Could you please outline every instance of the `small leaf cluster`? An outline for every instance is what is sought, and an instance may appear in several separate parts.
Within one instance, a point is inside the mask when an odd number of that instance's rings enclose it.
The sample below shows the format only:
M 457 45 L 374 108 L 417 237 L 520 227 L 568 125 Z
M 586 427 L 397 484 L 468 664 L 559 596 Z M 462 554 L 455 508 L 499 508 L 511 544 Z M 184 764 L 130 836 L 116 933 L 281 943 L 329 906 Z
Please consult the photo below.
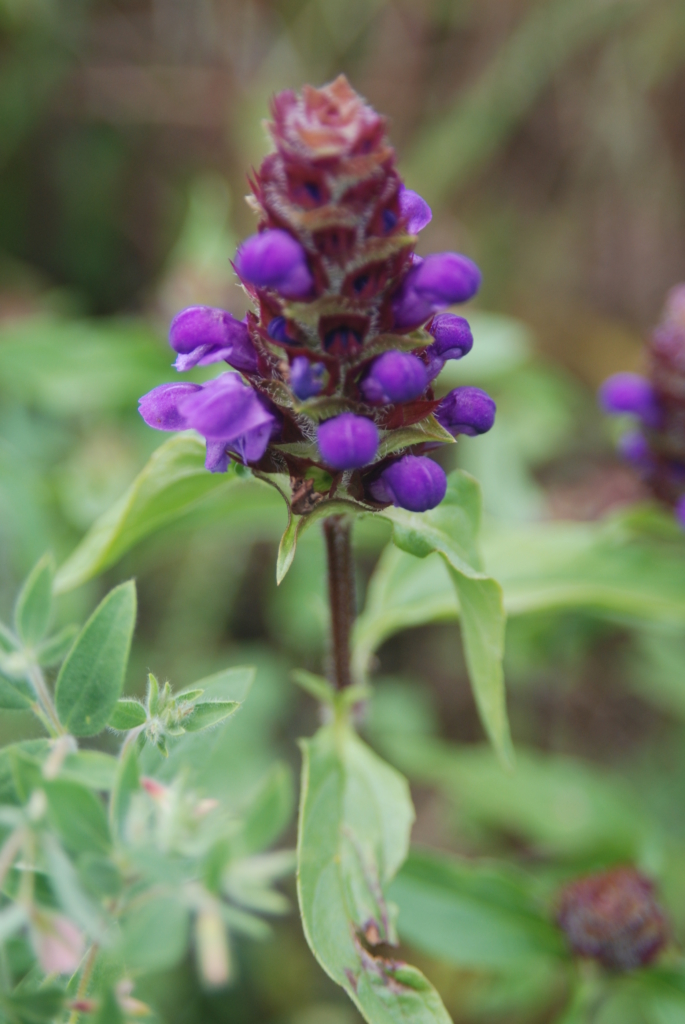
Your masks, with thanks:
M 44 738 L 20 741 L 0 749 L 0 940 L 3 968 L 0 972 L 0 1013 L 12 1021 L 35 1024 L 89 1014 L 97 1020 L 121 1021 L 150 1011 L 130 994 L 138 974 L 172 967 L 193 947 L 201 980 L 210 988 L 226 984 L 232 975 L 231 934 L 263 938 L 269 931 L 263 915 L 285 913 L 289 903 L 272 885 L 294 866 L 291 852 L 265 853 L 262 847 L 274 837 L 261 819 L 283 795 L 277 779 L 239 816 L 221 800 L 205 797 L 189 785 L 182 769 L 158 779 L 147 749 L 176 753 L 188 736 L 224 722 L 240 708 L 240 701 L 215 698 L 217 676 L 174 695 L 168 682 L 161 687 L 150 673 L 146 704 L 122 696 L 136 614 L 136 587 L 132 580 L 110 590 L 81 629 L 69 627 L 50 635 L 54 565 L 48 556 L 33 569 L 16 602 L 13 629 L 1 624 L 0 707 L 33 711 L 48 735 Z M 79 749 L 78 737 L 95 737 L 108 728 L 122 736 L 118 756 L 96 749 Z M 224 690 L 247 670 L 235 669 L 221 675 Z M 43 669 L 59 666 L 53 685 Z

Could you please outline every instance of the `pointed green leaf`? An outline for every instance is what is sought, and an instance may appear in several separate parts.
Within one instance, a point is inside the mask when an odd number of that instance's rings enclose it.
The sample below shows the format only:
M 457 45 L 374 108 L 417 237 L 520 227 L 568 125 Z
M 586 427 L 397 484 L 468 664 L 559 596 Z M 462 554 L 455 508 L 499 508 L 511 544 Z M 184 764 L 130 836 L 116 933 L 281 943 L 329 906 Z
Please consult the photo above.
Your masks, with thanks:
M 189 913 L 187 908 L 170 895 L 152 897 L 138 903 L 123 917 L 122 928 L 121 956 L 129 970 L 144 971 L 163 970 L 174 966 L 183 956 L 187 947 L 189 930 Z
M 37 989 L 19 986 L 14 992 L 5 997 L 9 1008 L 8 1019 L 19 1021 L 23 1024 L 49 1024 L 61 1018 L 66 996 L 65 990 L 55 985 L 47 985 Z
M 17 634 L 26 646 L 33 647 L 44 637 L 48 627 L 52 603 L 52 588 L 55 569 L 54 560 L 51 554 L 45 554 L 32 570 L 22 587 L 17 598 L 14 615 Z
M 277 567 L 276 574 L 277 584 L 281 583 L 292 564 L 295 554 L 297 539 L 299 519 L 289 509 L 289 517 L 288 524 L 280 540 L 277 559 Z
M 78 854 L 85 852 L 106 853 L 110 848 L 111 842 L 105 809 L 100 799 L 90 790 L 75 782 L 60 779 L 53 781 L 45 782 L 43 787 L 48 800 L 48 810 L 50 821 L 67 848 Z
M 188 732 L 198 732 L 216 725 L 232 715 L 240 706 L 240 702 L 230 701 L 211 701 L 194 704 L 191 711 L 182 721 L 183 728 Z
M 76 623 L 65 627 L 53 636 L 44 641 L 38 648 L 36 653 L 40 664 L 47 667 L 59 664 L 67 655 L 79 630 Z
M 445 499 L 436 509 L 421 514 L 391 507 L 381 514 L 393 523 L 393 538 L 396 545 L 410 554 L 423 558 L 434 552 L 440 554 L 446 564 L 458 597 L 461 611 L 461 626 L 466 661 L 475 698 L 484 727 L 504 763 L 510 765 L 514 762 L 507 716 L 502 663 L 504 643 L 505 615 L 500 585 L 482 570 L 476 542 L 480 518 L 480 492 L 476 481 L 466 473 L 457 471 L 450 474 Z
M 171 438 L 157 449 L 126 493 L 98 520 L 58 572 L 55 581 L 55 591 L 60 593 L 73 589 L 115 563 L 124 553 L 145 536 L 188 511 L 213 491 L 235 485 L 233 473 L 227 475 L 208 473 L 204 467 L 205 444 L 197 438 L 183 433 Z
M 122 691 L 136 615 L 136 594 L 134 581 L 130 581 L 117 587 L 108 594 L 94 612 L 79 634 L 59 673 L 55 693 L 56 708 L 61 722 L 74 736 L 95 735 L 105 727 Z
M 47 869 L 51 885 L 62 908 L 92 939 L 102 942 L 105 937 L 106 923 L 102 911 L 84 891 L 73 864 L 53 834 L 46 834 L 43 838 L 43 844 Z
M 23 680 L 12 680 L 0 675 L 0 708 L 10 710 L 26 710 L 31 708 L 35 701 L 35 696 L 32 691 L 30 686 Z
M 109 816 L 110 827 L 113 835 L 119 842 L 125 837 L 125 824 L 133 793 L 140 789 L 138 762 L 135 744 L 131 743 L 125 750 L 119 760 L 117 773 L 110 799 Z
M 16 651 L 19 646 L 17 639 L 9 628 L 4 623 L 0 622 L 0 652 L 10 654 Z
M 306 938 L 321 967 L 346 991 L 369 1024 L 395 1024 L 399 1020 L 420 1024 L 449 1024 L 449 1017 L 437 993 L 423 975 L 413 967 L 370 954 L 366 946 L 395 940 L 392 913 L 383 892 L 406 856 L 413 811 L 406 781 L 368 749 L 341 721 L 320 730 L 312 740 L 303 742 L 304 763 L 298 839 L 298 895 Z
M 127 731 L 138 727 L 147 721 L 147 712 L 145 707 L 139 701 L 128 698 L 123 698 L 118 700 L 107 723 L 109 727 L 118 731 Z

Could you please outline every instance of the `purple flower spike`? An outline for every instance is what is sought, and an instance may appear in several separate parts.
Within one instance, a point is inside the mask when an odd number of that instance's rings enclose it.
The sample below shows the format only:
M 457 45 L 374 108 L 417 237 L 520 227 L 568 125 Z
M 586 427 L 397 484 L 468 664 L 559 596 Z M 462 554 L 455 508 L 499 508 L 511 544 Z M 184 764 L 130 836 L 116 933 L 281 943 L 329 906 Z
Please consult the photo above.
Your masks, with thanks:
M 401 216 L 406 222 L 408 233 L 414 235 L 428 225 L 432 219 L 432 212 L 427 202 L 417 193 L 409 189 L 403 188 L 399 195 L 399 201 Z
M 360 385 L 360 389 L 365 399 L 372 404 L 379 405 L 408 402 L 416 398 L 424 391 L 427 384 L 427 371 L 423 362 L 417 356 L 393 350 L 385 353 L 375 359 Z
M 187 382 L 175 382 L 158 386 L 139 399 L 139 411 L 146 424 L 158 430 L 171 431 L 184 430 L 189 426 L 185 416 L 179 409 L 180 404 L 190 396 L 202 390 L 200 385 Z
M 244 242 L 237 253 L 237 270 L 243 280 L 256 286 L 272 288 L 287 298 L 303 298 L 312 290 L 313 278 L 306 263 L 306 254 L 302 245 L 288 232 L 278 229 L 272 229 L 253 236 Z
M 322 391 L 324 385 L 323 378 L 326 366 L 322 363 L 311 363 L 304 355 L 294 358 L 290 368 L 290 385 L 297 398 L 301 401 L 314 397 Z
M 482 434 L 490 430 L 494 423 L 496 410 L 496 404 L 486 392 L 476 387 L 464 386 L 452 390 L 440 403 L 435 413 L 437 419 L 452 435 L 463 434 L 474 436 Z
M 654 428 L 658 427 L 660 419 L 659 409 L 651 383 L 641 375 L 632 373 L 618 373 L 608 378 L 602 385 L 599 392 L 599 400 L 604 411 L 610 414 L 616 414 L 625 413 L 637 416 L 648 426 Z
M 244 462 L 258 461 L 262 456 L 277 425 L 276 416 L 267 408 L 264 400 L 236 374 L 225 373 L 203 386 L 201 390 L 187 398 L 182 404 L 181 412 L 185 416 L 187 425 L 197 430 L 210 442 L 221 442 L 237 453 Z
M 320 424 L 317 437 L 320 452 L 325 463 L 336 470 L 359 469 L 369 464 L 375 456 L 378 448 L 379 440 L 377 428 L 372 420 L 349 413 L 344 413 Z
M 257 354 L 250 340 L 246 324 L 238 320 L 227 311 L 204 306 L 195 306 L 181 311 L 173 320 L 170 328 L 169 343 L 178 354 L 174 367 L 180 371 L 185 371 L 197 365 L 206 365 L 223 360 L 242 372 L 255 373 L 258 366 Z
M 387 466 L 369 488 L 372 497 L 379 502 L 389 502 L 398 507 L 414 512 L 423 512 L 436 507 L 444 498 L 447 485 L 445 473 L 439 465 L 430 458 L 410 455 L 406 455 Z

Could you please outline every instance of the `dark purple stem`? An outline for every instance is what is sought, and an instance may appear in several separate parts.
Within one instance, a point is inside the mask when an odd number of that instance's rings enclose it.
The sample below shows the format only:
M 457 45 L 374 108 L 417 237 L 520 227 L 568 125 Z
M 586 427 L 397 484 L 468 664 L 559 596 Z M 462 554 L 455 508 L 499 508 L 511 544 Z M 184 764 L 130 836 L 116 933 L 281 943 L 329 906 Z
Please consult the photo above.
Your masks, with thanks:
M 336 515 L 324 520 L 323 527 L 327 550 L 328 574 L 332 648 L 331 655 L 331 669 L 332 681 L 338 691 L 352 684 L 350 657 L 350 638 L 356 612 L 355 599 L 354 570 L 351 537 L 351 520 L 347 517 Z

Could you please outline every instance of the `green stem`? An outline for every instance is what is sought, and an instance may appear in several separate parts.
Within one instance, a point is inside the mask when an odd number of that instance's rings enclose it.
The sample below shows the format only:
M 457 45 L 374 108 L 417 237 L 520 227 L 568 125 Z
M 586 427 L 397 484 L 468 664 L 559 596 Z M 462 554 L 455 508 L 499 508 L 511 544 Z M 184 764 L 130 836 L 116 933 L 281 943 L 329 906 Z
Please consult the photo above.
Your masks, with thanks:
M 47 725 L 44 718 L 47 718 L 50 726 L 49 731 L 58 736 L 65 735 L 65 731 L 58 717 L 42 671 L 39 665 L 34 662 L 28 666 L 27 676 L 33 687 L 45 717 L 38 715 L 42 722 Z
M 351 537 L 352 527 L 350 517 L 335 515 L 324 520 L 323 527 L 327 551 L 329 596 L 331 623 L 331 668 L 332 682 L 339 691 L 353 684 L 350 657 L 350 639 L 356 612 L 355 601 L 354 568 Z
M 75 998 L 77 1002 L 85 998 L 87 994 L 88 986 L 92 975 L 99 949 L 98 945 L 94 943 L 90 948 L 87 954 L 80 979 Z M 79 1016 L 79 1010 L 73 1009 L 69 1017 L 67 1024 L 75 1024 Z

